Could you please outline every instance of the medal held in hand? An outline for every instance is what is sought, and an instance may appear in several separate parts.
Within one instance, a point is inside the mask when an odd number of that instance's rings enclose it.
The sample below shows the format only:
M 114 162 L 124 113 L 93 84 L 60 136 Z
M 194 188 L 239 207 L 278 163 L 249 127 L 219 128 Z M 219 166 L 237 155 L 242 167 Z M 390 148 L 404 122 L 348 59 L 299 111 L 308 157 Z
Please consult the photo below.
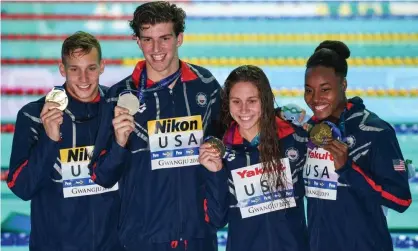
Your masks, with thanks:
M 133 94 L 129 92 L 125 93 L 122 93 L 120 94 L 118 99 L 117 106 L 119 106 L 125 108 L 129 110 L 129 114 L 133 116 L 134 115 L 139 111 L 140 105 L 138 98 Z
M 219 152 L 221 157 L 223 157 L 225 154 L 225 147 L 223 143 L 220 139 L 211 136 L 206 139 L 205 138 L 205 143 L 209 143 L 208 144 Z
M 321 146 L 324 142 L 327 139 L 332 138 L 332 131 L 329 125 L 328 125 L 324 123 L 320 123 L 320 124 L 315 125 L 311 130 L 309 134 L 309 138 L 310 142 L 311 143 L 315 146 Z
M 344 138 L 343 140 L 342 134 L 340 130 L 334 123 L 328 121 L 324 121 L 318 124 L 317 124 L 310 130 L 309 134 L 309 138 L 308 147 L 312 149 L 313 148 L 322 146 L 325 140 L 330 139 L 335 139 L 345 143 L 346 139 Z
M 56 108 L 62 111 L 65 110 L 68 105 L 68 98 L 64 89 L 53 88 L 48 94 L 47 94 L 45 99 L 47 103 L 48 102 L 54 102 L 60 105 Z

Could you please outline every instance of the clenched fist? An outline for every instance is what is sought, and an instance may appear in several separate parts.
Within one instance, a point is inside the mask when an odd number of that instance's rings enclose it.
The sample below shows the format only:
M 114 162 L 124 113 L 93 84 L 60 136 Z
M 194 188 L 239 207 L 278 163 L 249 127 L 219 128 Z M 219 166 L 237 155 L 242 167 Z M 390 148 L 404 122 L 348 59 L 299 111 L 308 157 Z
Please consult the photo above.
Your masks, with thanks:
M 60 127 L 63 122 L 63 113 L 62 111 L 58 109 L 59 105 L 59 104 L 52 102 L 46 102 L 44 105 L 40 115 L 41 120 L 45 130 L 48 137 L 54 141 L 59 141 L 60 139 Z
M 127 143 L 129 136 L 134 129 L 135 128 L 133 116 L 129 114 L 129 110 L 125 108 L 119 107 L 121 106 L 116 106 L 114 110 L 114 118 L 112 122 L 114 128 L 116 141 L 121 147 L 125 147 Z
M 208 170 L 212 172 L 216 172 L 221 170 L 222 168 L 222 160 L 219 151 L 218 151 L 209 144 L 205 143 L 200 146 L 199 153 L 199 157 L 198 159 L 200 163 L 201 164 Z

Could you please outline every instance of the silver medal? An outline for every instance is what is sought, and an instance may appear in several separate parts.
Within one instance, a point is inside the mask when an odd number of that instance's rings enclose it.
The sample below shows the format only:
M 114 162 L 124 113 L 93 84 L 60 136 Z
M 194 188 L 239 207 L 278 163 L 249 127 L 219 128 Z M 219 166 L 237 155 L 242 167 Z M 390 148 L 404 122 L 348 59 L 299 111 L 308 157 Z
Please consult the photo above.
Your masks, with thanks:
M 134 115 L 139 111 L 140 105 L 138 98 L 133 94 L 129 92 L 130 93 L 120 94 L 118 99 L 117 106 L 119 106 L 125 108 L 129 110 L 129 114 L 133 116 Z
M 60 106 L 56 108 L 62 111 L 65 110 L 68 105 L 68 98 L 64 89 L 58 89 L 54 88 L 47 94 L 45 99 L 47 103 L 48 102 L 52 102 L 60 104 L 58 105 Z

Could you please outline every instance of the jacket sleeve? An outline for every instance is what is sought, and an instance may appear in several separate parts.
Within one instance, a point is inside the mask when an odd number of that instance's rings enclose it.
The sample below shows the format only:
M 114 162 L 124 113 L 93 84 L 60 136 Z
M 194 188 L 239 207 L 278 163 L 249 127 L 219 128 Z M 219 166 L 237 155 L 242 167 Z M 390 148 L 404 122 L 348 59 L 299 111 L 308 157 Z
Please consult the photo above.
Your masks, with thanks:
M 220 120 L 221 98 L 222 89 L 219 85 L 219 83 L 215 80 L 214 79 L 215 83 L 214 86 L 215 86 L 214 90 L 211 94 L 209 98 L 208 106 L 207 110 L 203 119 L 203 123 L 207 126 L 205 126 L 205 134 L 204 132 L 205 137 L 208 136 L 213 136 L 221 139 L 226 128 L 222 124 Z
M 408 180 L 408 175 L 406 171 L 406 164 L 404 160 L 394 131 L 390 129 L 378 133 L 379 134 L 372 143 L 370 150 L 364 150 L 362 154 L 366 155 L 367 151 L 371 151 L 368 156 L 364 161 L 358 160 L 357 164 L 355 160 L 350 159 L 346 165 L 341 169 L 337 171 L 341 180 L 348 184 L 360 194 L 377 203 L 400 212 L 404 212 L 410 205 L 412 201 Z M 370 165 L 370 171 L 366 172 L 361 165 Z
M 202 166 L 204 170 L 206 179 L 205 185 L 206 193 L 206 198 L 204 202 L 205 221 L 213 225 L 217 228 L 223 228 L 226 224 L 227 218 L 227 214 L 229 207 L 228 175 L 227 169 L 224 165 L 220 171 L 216 172 L 211 172 Z
M 97 184 L 106 188 L 112 187 L 118 182 L 122 175 L 124 170 L 124 162 L 129 156 L 129 151 L 121 146 L 116 142 L 112 123 L 114 111 L 114 107 L 113 103 L 109 102 L 104 104 L 103 105 L 103 110 L 100 125 L 95 143 L 95 147 L 91 161 L 89 165 L 90 173 L 92 180 Z
M 291 163 L 292 169 L 292 179 L 295 191 L 295 195 L 299 198 L 303 197 L 305 194 L 305 190 L 303 176 L 303 169 L 305 164 L 307 148 L 306 144 L 308 139 L 307 138 L 307 132 L 304 130 L 293 125 L 294 128 L 296 128 L 294 133 L 290 136 L 294 142 L 293 144 L 295 148 L 298 159 Z M 286 154 L 291 154 L 291 151 Z
M 201 166 L 199 167 L 202 168 L 205 180 L 205 195 L 206 199 L 204 201 L 205 221 L 213 225 L 217 228 L 223 228 L 226 224 L 226 216 L 229 205 L 228 198 L 228 175 L 225 165 L 219 172 L 210 172 L 205 167 Z M 220 99 L 222 90 L 218 82 L 214 79 L 214 87 L 212 92 L 209 97 L 207 109 L 203 119 L 203 122 L 205 126 L 204 137 L 208 136 L 212 136 L 222 139 L 223 129 L 219 118 L 221 102 Z
M 36 193 L 46 185 L 52 182 L 50 175 L 55 165 L 59 167 L 57 163 L 59 156 L 59 142 L 54 141 L 48 137 L 39 118 L 30 114 L 23 109 L 18 112 L 13 139 L 7 184 L 14 194 L 24 200 L 29 200 L 36 196 Z

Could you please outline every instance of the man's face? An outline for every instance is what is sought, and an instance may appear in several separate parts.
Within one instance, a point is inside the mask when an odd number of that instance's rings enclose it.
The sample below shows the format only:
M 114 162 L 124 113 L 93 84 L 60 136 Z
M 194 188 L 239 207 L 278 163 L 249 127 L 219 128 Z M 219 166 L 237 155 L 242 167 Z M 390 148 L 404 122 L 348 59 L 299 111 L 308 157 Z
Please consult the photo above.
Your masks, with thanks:
M 169 76 L 177 70 L 179 65 L 178 48 L 182 45 L 183 39 L 183 32 L 176 36 L 174 31 L 173 22 L 167 23 L 160 23 L 153 25 L 143 25 L 138 40 L 138 44 L 144 55 L 147 65 L 147 72 L 159 77 L 162 78 Z
M 80 101 L 85 102 L 90 102 L 94 100 L 98 94 L 99 77 L 104 70 L 104 63 L 101 59 L 99 62 L 99 56 L 98 52 L 96 48 L 92 48 L 92 49 L 88 54 L 84 54 L 81 49 L 77 49 L 69 56 L 65 56 L 65 61 L 59 65 L 59 69 L 62 76 L 66 78 L 66 89 L 69 94 L 74 98 Z

